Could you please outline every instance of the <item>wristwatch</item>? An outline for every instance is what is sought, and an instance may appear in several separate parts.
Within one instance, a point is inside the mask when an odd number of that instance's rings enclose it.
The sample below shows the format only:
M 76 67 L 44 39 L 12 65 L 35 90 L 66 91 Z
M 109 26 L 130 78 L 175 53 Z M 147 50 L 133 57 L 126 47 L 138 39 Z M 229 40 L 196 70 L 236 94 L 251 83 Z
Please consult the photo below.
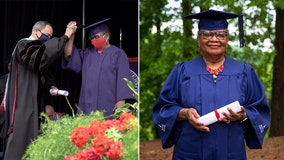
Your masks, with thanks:
M 242 119 L 240 123 L 242 123 L 246 121 L 248 119 L 246 113 L 245 114 L 245 118 Z

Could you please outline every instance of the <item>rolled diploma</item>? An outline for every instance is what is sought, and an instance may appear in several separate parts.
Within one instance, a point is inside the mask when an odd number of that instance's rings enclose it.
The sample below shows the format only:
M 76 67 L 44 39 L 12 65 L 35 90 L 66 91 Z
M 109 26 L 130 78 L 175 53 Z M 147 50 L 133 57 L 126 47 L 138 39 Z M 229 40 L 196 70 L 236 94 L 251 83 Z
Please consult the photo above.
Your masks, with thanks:
M 231 107 L 232 111 L 236 112 L 240 112 L 241 110 L 241 109 L 240 105 L 238 101 L 234 101 L 236 102 L 233 102 L 216 110 L 204 115 L 199 118 L 198 117 L 198 121 L 203 123 L 207 125 L 209 125 L 216 122 L 220 119 L 226 117 L 221 113 L 224 112 L 228 114 L 230 114 L 230 112 L 226 109 Z M 220 116 L 218 120 L 218 115 Z
M 69 94 L 69 92 L 65 90 L 62 90 L 50 89 L 50 93 L 53 94 L 59 95 L 68 96 Z

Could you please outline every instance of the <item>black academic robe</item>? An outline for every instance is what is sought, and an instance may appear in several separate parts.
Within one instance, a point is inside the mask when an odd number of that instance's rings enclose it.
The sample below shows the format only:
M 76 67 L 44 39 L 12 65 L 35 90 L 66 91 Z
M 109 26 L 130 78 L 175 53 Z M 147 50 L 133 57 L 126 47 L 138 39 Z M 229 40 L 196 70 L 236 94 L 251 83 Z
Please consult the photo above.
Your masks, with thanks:
M 4 98 L 5 94 L 5 88 L 8 75 L 9 74 L 6 74 L 0 77 L 0 101 L 1 101 L 0 103 L 2 103 L 2 99 Z M 0 152 L 3 152 L 3 137 L 2 128 L 4 124 L 4 118 L 5 114 L 4 116 L 5 113 L 1 111 L 0 112 L 0 144 L 1 142 L 0 147 Z
M 4 97 L 5 88 L 8 75 L 9 74 L 4 74 L 6 75 L 2 75 L 0 78 L 0 101 L 1 99 L 1 102 Z
M 39 72 L 51 63 L 63 53 L 68 37 L 65 35 L 59 38 L 55 37 L 51 39 L 43 44 L 40 41 L 28 39 L 23 39 L 18 42 L 12 54 L 11 67 L 7 97 L 7 104 L 5 118 L 5 124 L 6 134 L 5 143 L 6 141 L 4 160 L 20 160 L 30 142 L 36 138 L 39 132 L 39 112 L 40 104 L 38 100 L 39 88 Z
M 58 87 L 56 86 L 58 86 L 56 82 L 56 67 L 57 67 L 56 63 L 52 63 L 52 64 L 47 66 L 47 67 L 43 69 L 45 70 L 41 70 L 41 80 L 43 84 L 42 89 L 42 103 L 41 101 L 42 106 L 42 110 L 45 110 L 45 105 L 50 104 L 48 105 L 52 104 L 53 101 L 51 100 L 53 99 L 49 92 L 52 86 Z

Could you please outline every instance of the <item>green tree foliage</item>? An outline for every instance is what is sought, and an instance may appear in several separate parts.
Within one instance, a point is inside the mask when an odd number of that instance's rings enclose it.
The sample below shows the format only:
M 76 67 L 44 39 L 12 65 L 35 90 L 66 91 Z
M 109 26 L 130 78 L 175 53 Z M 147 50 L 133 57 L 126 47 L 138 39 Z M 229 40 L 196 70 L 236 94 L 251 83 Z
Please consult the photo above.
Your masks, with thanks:
M 192 31 L 195 22 L 182 18 L 186 15 L 201 10 L 206 10 L 214 6 L 221 10 L 244 14 L 244 24 L 246 43 L 247 47 L 240 49 L 238 46 L 238 37 L 237 20 L 229 20 L 230 41 L 230 45 L 227 51 L 227 55 L 236 59 L 250 63 L 255 69 L 263 83 L 269 100 L 271 99 L 271 84 L 272 80 L 273 60 L 275 54 L 273 45 L 267 46 L 267 44 L 274 41 L 275 36 L 273 6 L 271 2 L 254 0 L 248 1 L 214 0 L 175 0 L 181 4 L 181 8 L 177 8 L 167 7 L 168 0 L 158 0 L 154 2 L 150 0 L 140 0 L 140 15 L 141 19 L 140 24 L 140 109 L 140 140 L 151 140 L 158 137 L 152 119 L 152 109 L 157 99 L 161 88 L 169 73 L 176 63 L 180 61 L 187 61 L 199 55 L 197 51 L 196 33 Z M 172 21 L 174 19 L 182 19 L 183 23 L 177 30 L 171 26 L 162 29 L 162 24 Z M 230 27 L 236 29 L 230 32 Z

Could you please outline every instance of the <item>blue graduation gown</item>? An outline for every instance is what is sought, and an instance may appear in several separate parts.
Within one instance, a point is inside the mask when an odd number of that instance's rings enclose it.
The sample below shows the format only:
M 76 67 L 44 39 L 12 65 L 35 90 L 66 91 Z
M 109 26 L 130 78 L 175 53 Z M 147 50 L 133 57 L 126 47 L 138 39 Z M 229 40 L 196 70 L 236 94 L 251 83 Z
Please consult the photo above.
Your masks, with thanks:
M 184 63 L 180 62 L 175 66 L 169 75 L 161 91 L 153 110 L 153 120 L 159 131 L 163 148 L 168 148 L 174 146 L 173 160 L 177 160 L 181 159 L 192 160 L 242 160 L 246 159 L 245 145 L 245 141 L 249 148 L 254 149 L 262 147 L 264 136 L 270 124 L 270 111 L 261 82 L 253 68 L 249 64 L 237 61 L 231 58 L 227 57 L 224 63 L 224 70 L 218 76 L 215 82 L 213 76 L 206 71 L 206 64 L 201 56 L 193 60 Z M 217 122 L 208 126 L 211 132 L 202 132 L 197 130 L 187 121 L 176 121 L 179 111 L 183 108 L 195 108 L 201 116 L 230 103 L 235 101 L 239 101 L 241 105 L 245 107 L 248 120 L 244 123 L 237 121 L 227 124 L 223 122 Z
M 73 47 L 71 56 L 68 62 L 63 59 L 62 62 L 62 68 L 76 72 L 82 74 L 82 83 L 80 92 L 79 105 L 80 110 L 82 110 L 84 114 L 88 114 L 93 111 L 97 110 L 106 111 L 105 116 L 111 115 L 113 113 L 113 109 L 117 101 L 125 99 L 135 99 L 133 92 L 129 88 L 123 78 L 131 79 L 129 64 L 126 53 L 121 49 L 113 45 L 105 49 L 100 55 L 94 48 L 88 48 L 84 51 L 75 47 Z

